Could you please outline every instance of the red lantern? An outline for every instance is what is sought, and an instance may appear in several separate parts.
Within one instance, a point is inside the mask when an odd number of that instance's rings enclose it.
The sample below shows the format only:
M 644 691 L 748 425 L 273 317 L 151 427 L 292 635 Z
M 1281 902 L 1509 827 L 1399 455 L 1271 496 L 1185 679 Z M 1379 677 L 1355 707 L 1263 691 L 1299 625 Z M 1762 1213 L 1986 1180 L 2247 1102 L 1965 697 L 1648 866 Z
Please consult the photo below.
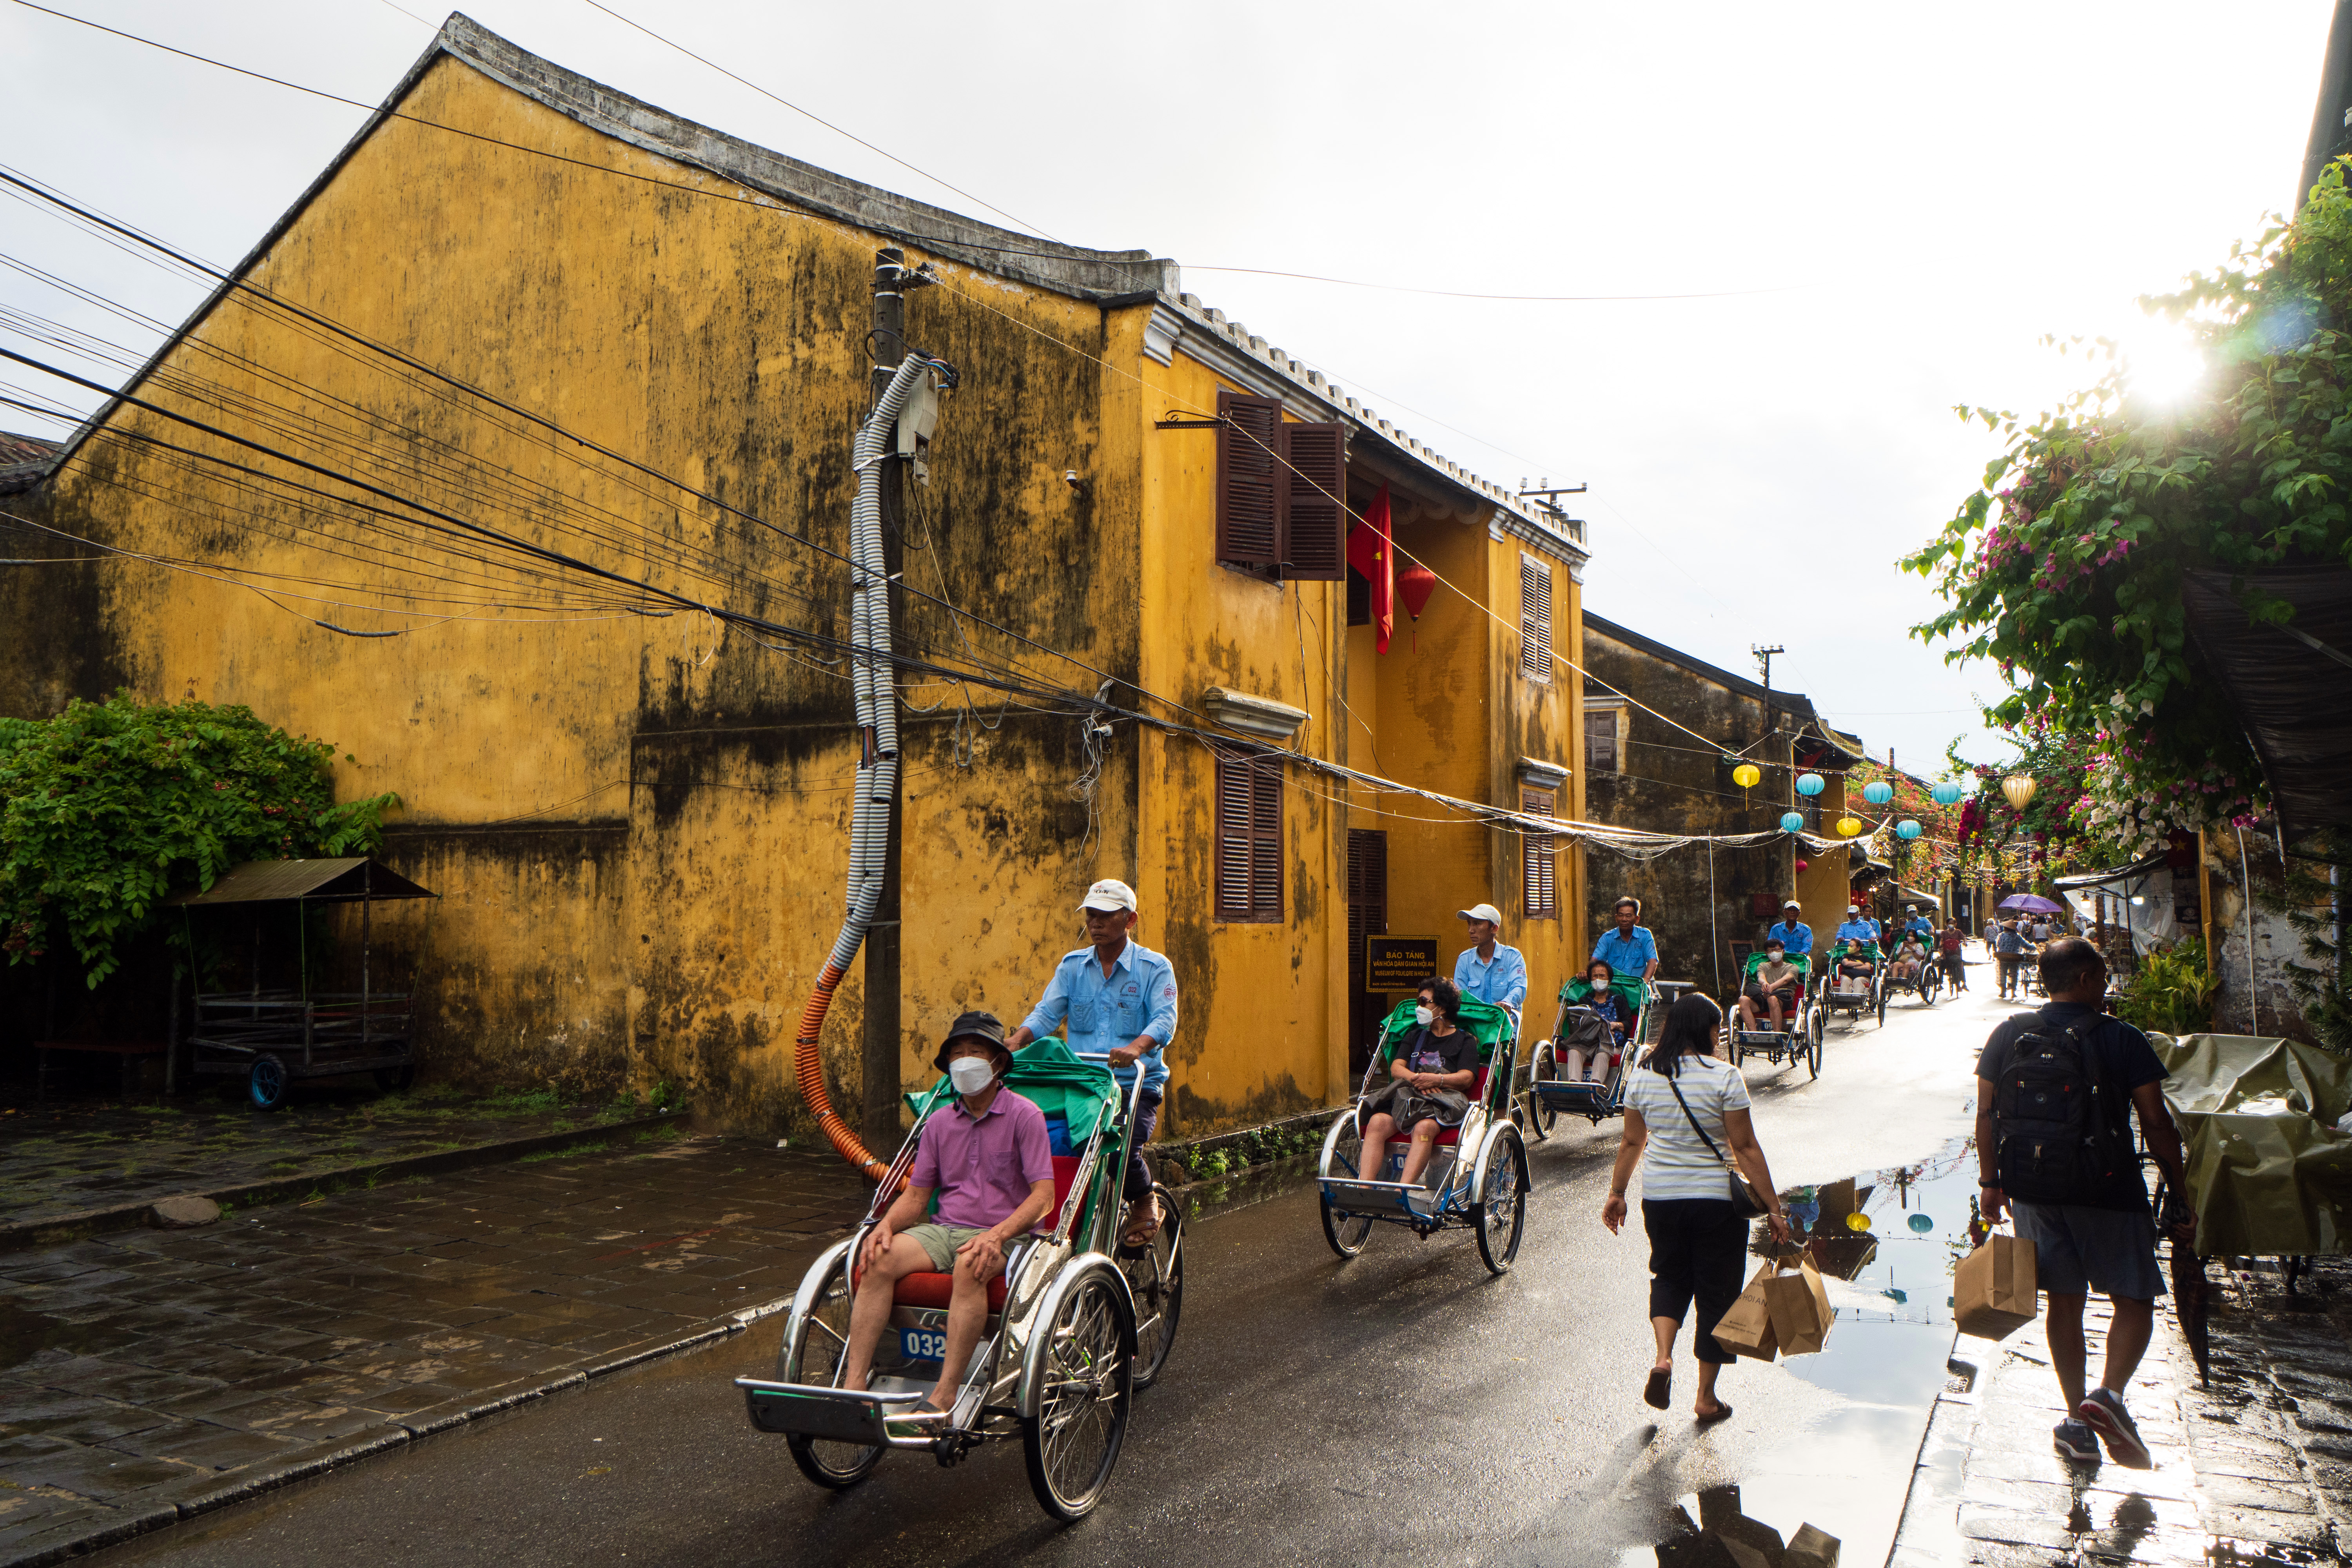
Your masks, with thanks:
M 1795 870 L 1801 874 L 1808 868 L 1809 862 L 1800 859 L 1795 862 Z
M 1434 573 L 1421 563 L 1415 563 L 1397 574 L 1397 588 L 1410 616 L 1417 622 L 1440 581 Z

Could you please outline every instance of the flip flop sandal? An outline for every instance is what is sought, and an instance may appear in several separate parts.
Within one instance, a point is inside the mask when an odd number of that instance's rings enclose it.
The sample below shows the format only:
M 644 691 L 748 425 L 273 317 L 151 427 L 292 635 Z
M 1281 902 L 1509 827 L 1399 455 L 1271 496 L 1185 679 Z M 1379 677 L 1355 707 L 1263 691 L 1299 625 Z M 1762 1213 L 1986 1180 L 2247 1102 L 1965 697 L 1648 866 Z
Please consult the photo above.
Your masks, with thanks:
M 1727 1420 L 1734 1415 L 1733 1406 L 1727 1403 L 1719 1403 L 1717 1407 L 1712 1414 L 1699 1413 L 1695 1415 L 1695 1423 L 1699 1426 L 1708 1426 Z
M 1643 1395 L 1645 1403 L 1654 1408 L 1666 1409 L 1670 1402 L 1672 1375 L 1670 1369 L 1654 1369 L 1650 1373 Z

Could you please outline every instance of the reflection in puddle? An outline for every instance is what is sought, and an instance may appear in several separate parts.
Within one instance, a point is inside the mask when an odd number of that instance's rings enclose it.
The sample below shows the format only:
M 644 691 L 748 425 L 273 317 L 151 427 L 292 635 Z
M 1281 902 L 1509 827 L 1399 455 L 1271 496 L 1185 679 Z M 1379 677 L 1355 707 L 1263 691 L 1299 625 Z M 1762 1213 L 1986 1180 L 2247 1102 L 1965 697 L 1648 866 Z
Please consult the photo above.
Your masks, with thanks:
M 1783 1568 L 1782 1548 L 1808 1523 L 1842 1539 L 1841 1555 L 1849 1565 L 1880 1563 L 1891 1548 L 1927 1420 L 1938 1395 L 1969 1370 L 1952 1366 L 1951 1273 L 1984 1232 L 1978 1213 L 1972 1140 L 1961 1137 L 1922 1163 L 1783 1193 L 1783 1202 L 1807 1255 L 1821 1272 L 1837 1318 L 1822 1352 L 1780 1360 L 1788 1374 L 1843 1399 L 1844 1405 L 1770 1445 L 1762 1458 L 1743 1468 L 1739 1485 L 1686 1498 L 1665 1519 L 1656 1545 L 1627 1552 L 1624 1568 Z M 1761 1258 L 1769 1235 L 1759 1223 L 1750 1250 Z M 1786 1552 L 1787 1568 L 1798 1568 L 1800 1554 Z

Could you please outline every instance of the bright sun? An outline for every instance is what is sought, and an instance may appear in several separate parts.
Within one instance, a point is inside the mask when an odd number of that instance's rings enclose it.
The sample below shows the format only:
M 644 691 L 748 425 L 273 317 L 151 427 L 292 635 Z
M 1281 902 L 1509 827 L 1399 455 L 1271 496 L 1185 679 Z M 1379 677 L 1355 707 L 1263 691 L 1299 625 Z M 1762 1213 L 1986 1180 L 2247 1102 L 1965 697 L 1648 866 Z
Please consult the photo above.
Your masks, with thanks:
M 2126 381 L 2132 395 L 2154 403 L 2169 405 L 2181 401 L 2196 390 L 2209 369 L 2201 353 L 2180 327 L 2169 322 L 2150 322 L 2139 330 L 2123 336 L 2119 342 Z

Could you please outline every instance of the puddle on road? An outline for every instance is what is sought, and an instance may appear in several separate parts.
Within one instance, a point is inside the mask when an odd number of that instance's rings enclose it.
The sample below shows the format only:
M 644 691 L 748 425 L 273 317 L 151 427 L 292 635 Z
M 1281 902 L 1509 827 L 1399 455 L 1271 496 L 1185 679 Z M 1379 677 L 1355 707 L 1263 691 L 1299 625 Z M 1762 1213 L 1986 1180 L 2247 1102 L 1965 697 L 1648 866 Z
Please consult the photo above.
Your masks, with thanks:
M 1732 1561 L 1704 1538 L 1710 1533 L 1756 1549 L 1771 1567 L 1806 1523 L 1840 1540 L 1839 1556 L 1846 1564 L 1883 1563 L 1894 1540 L 1927 1421 L 1939 1394 L 1963 1388 L 1973 1370 L 1952 1363 L 1951 1271 L 1975 1243 L 1977 1185 L 1972 1139 L 1955 1139 L 1927 1161 L 1782 1194 L 1799 1239 L 1822 1274 L 1836 1319 L 1823 1351 L 1774 1363 L 1842 1402 L 1796 1431 L 1775 1435 L 1763 1457 L 1743 1467 L 1737 1485 L 1685 1496 L 1664 1515 L 1657 1544 L 1627 1550 L 1622 1568 L 1687 1568 Z M 1761 1259 L 1765 1233 L 1759 1226 L 1745 1270 L 1751 1275 Z M 1757 1363 L 1741 1362 L 1730 1376 L 1752 1375 Z

